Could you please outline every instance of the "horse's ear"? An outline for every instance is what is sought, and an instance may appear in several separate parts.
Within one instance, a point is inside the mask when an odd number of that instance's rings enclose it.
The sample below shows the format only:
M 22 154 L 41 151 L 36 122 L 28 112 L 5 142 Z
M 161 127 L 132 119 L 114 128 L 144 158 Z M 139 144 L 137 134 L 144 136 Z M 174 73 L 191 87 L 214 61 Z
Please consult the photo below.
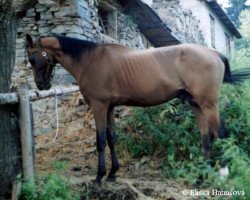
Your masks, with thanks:
M 32 47 L 33 45 L 33 41 L 32 37 L 28 34 L 26 34 L 26 47 L 29 48 L 27 47 Z

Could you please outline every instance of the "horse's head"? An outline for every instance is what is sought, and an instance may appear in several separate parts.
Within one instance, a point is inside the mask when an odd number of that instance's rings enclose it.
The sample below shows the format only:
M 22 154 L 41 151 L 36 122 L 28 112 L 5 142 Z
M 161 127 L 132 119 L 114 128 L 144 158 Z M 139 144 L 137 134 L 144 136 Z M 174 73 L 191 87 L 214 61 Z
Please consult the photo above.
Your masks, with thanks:
M 26 37 L 27 44 L 26 48 L 28 56 L 28 59 L 32 67 L 33 75 L 34 73 L 34 78 L 36 85 L 39 90 L 47 90 L 51 88 L 51 81 L 53 69 L 55 67 L 56 63 L 54 57 L 49 53 L 48 49 L 44 48 L 41 44 L 41 42 L 39 38 L 38 40 L 33 42 L 33 40 L 31 36 L 27 34 Z

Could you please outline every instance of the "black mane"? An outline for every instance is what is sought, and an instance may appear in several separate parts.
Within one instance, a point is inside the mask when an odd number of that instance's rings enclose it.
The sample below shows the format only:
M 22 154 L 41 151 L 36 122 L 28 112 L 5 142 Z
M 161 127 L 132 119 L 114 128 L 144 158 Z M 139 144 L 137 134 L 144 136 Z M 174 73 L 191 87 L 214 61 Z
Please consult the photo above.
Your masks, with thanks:
M 89 51 L 97 46 L 98 46 L 98 44 L 94 42 L 85 40 L 82 40 L 74 38 L 64 36 L 60 35 L 53 35 L 58 39 L 61 48 L 64 53 L 69 54 L 74 58 L 79 59 L 82 53 L 86 51 Z

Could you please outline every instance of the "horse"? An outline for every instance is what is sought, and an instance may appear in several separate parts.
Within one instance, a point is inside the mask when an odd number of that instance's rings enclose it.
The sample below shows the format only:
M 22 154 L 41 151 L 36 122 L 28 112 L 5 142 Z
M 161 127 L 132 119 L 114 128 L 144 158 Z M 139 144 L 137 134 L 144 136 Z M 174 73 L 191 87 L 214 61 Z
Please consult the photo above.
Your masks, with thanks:
M 228 132 L 221 121 L 218 108 L 218 98 L 220 93 L 220 89 L 223 83 L 229 83 L 234 84 L 239 83 L 250 77 L 250 71 L 235 71 L 231 72 L 228 60 L 225 56 L 218 52 L 196 44 L 184 44 L 150 49 L 138 50 L 117 44 L 99 44 L 95 42 L 81 40 L 60 35 L 55 35 L 48 37 L 41 37 L 34 41 L 31 36 L 27 34 L 26 39 L 27 46 L 26 47 L 28 58 L 32 68 L 36 85 L 39 90 L 46 90 L 51 88 L 51 81 L 53 69 L 57 63 L 60 63 L 76 80 L 79 85 L 80 91 L 88 105 L 92 106 L 96 128 L 96 143 L 98 154 L 98 172 L 95 180 L 98 184 L 106 174 L 105 147 L 107 142 L 110 149 L 112 166 L 106 180 L 111 181 L 116 181 L 116 173 L 119 168 L 119 162 L 117 157 L 115 141 L 114 110 L 115 106 L 121 105 L 147 107 L 157 105 L 178 98 L 189 103 L 198 124 L 205 158 L 210 159 L 211 155 L 212 143 L 215 138 L 227 138 Z

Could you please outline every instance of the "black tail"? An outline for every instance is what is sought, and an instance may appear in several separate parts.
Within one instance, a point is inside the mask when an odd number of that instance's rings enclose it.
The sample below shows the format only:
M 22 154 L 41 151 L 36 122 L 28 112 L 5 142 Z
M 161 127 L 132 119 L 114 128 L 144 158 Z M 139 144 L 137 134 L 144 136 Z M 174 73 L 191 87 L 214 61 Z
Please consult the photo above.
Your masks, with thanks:
M 250 68 L 245 68 L 237 70 L 231 71 L 228 59 L 227 58 L 227 57 L 219 53 L 219 56 L 223 62 L 225 66 L 225 72 L 223 81 L 224 83 L 235 84 L 239 84 L 245 80 L 248 79 L 250 79 Z

